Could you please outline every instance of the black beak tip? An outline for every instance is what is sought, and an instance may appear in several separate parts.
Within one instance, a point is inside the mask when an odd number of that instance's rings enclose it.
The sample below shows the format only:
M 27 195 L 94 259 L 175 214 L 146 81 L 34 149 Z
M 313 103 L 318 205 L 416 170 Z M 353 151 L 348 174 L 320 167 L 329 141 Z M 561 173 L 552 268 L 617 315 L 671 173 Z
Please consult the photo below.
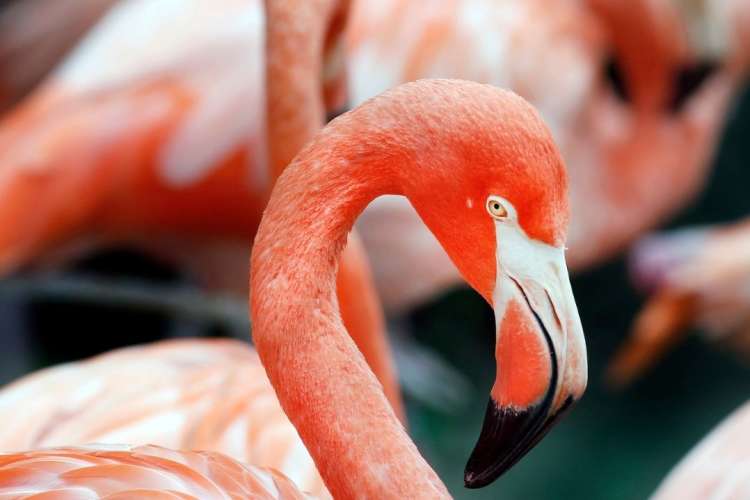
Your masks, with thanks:
M 549 404 L 540 404 L 521 411 L 500 407 L 490 398 L 481 434 L 467 463 L 464 474 L 464 487 L 474 489 L 489 485 L 514 465 L 537 444 L 553 425 L 572 404 L 574 399 L 568 398 L 555 414 L 549 415 Z
M 465 471 L 464 476 L 464 484 L 465 488 L 472 489 L 477 489 L 482 488 L 492 483 L 496 479 L 491 476 L 483 476 L 469 471 Z M 502 474 L 501 472 L 498 476 Z

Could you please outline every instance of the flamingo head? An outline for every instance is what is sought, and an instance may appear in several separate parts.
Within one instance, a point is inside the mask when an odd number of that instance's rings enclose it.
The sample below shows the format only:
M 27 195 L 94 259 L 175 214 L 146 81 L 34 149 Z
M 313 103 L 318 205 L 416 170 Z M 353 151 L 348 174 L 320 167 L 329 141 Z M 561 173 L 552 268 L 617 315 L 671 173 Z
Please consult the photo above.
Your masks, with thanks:
M 469 283 L 494 307 L 496 321 L 496 376 L 479 441 L 465 468 L 466 487 L 480 487 L 491 483 L 533 447 L 566 409 L 582 396 L 588 378 L 584 337 L 567 270 L 564 245 L 568 222 L 567 181 L 565 166 L 548 130 L 532 107 L 514 94 L 484 85 L 472 84 L 469 102 L 460 110 L 440 111 L 441 97 L 436 88 L 430 110 L 420 115 L 422 144 L 415 150 L 417 155 L 430 154 L 419 162 L 425 170 L 405 183 L 407 197 Z M 434 131 L 429 122 L 434 118 L 449 134 Z M 445 127 L 445 114 L 452 113 L 450 127 Z
M 468 487 L 481 487 L 491 482 L 509 468 L 537 443 L 565 411 L 582 396 L 587 380 L 587 361 L 582 327 L 570 284 L 562 245 L 534 238 L 522 227 L 523 212 L 506 198 L 499 195 L 488 195 L 486 202 L 486 212 L 492 221 L 496 243 L 495 259 L 496 271 L 492 302 L 495 311 L 497 334 L 495 353 L 497 371 L 479 440 L 466 466 L 465 483 Z

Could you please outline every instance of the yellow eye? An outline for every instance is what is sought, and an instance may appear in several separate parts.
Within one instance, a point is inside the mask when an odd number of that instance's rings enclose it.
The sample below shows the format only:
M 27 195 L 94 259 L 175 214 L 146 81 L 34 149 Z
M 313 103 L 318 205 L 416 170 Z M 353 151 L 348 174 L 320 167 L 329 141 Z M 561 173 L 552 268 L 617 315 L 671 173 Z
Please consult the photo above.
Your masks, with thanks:
M 491 198 L 487 202 L 487 209 L 491 216 L 497 219 L 504 219 L 508 217 L 508 212 L 501 202 L 495 199 Z

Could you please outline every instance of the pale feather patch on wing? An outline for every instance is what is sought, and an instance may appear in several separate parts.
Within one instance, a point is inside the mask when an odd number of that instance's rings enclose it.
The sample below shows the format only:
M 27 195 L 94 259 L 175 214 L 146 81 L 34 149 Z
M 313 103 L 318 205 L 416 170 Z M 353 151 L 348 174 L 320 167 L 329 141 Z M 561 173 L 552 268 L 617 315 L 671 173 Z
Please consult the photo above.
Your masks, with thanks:
M 263 15 L 259 1 L 218 0 L 213 2 L 170 0 L 155 2 L 148 0 L 129 0 L 118 5 L 99 24 L 55 75 L 55 79 L 72 95 L 106 93 L 136 83 L 177 81 L 191 92 L 194 100 L 189 111 L 161 151 L 162 177 L 169 186 L 182 187 L 201 181 L 224 158 L 232 152 L 246 148 L 261 134 L 262 92 L 261 82 Z
M 0 393 L 0 451 L 85 443 L 153 443 L 177 449 L 208 449 L 222 452 L 244 462 L 273 467 L 300 479 L 299 488 L 324 494 L 325 490 L 310 456 L 297 448 L 304 447 L 296 431 L 282 410 L 256 353 L 246 344 L 236 341 L 181 340 L 120 349 L 89 360 L 46 370 L 20 380 Z

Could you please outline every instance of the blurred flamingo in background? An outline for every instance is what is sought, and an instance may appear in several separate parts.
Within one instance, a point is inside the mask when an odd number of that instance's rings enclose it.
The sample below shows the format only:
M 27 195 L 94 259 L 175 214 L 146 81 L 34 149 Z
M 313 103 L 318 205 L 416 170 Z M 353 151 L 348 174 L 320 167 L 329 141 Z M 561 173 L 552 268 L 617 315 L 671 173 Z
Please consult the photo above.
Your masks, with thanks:
M 166 3 L 143 0 L 127 0 L 115 5 L 58 70 L 0 123 L 0 274 L 46 260 L 58 262 L 95 246 L 134 245 L 188 269 L 205 284 L 246 293 L 249 246 L 274 178 L 324 122 L 325 110 L 341 107 L 344 67 L 336 56 L 349 2 L 279 3 L 280 24 L 296 20 L 283 12 L 293 12 L 306 26 L 304 30 L 272 31 L 277 54 L 268 65 L 270 123 L 286 123 L 287 128 L 265 130 L 262 34 L 264 13 L 260 1 L 176 2 Z M 355 237 L 343 255 L 339 276 L 341 313 L 351 333 L 384 384 L 394 405 L 400 406 L 393 365 L 385 338 L 382 316 L 361 245 Z M 137 38 L 128 35 L 135 25 L 141 30 Z M 289 43 L 299 51 L 284 51 Z
M 0 448 L 7 450 L 30 449 L 55 445 L 79 445 L 93 442 L 102 443 L 157 444 L 178 449 L 204 449 L 222 452 L 249 463 L 258 463 L 280 469 L 305 490 L 325 494 L 323 484 L 302 442 L 277 403 L 255 353 L 244 343 L 188 340 L 115 351 L 86 362 L 60 366 L 19 381 L 0 394 L 0 419 L 11 432 L 0 437 Z M 297 150 L 321 126 L 323 109 L 319 83 L 314 78 L 321 70 L 314 63 L 317 53 L 322 53 L 324 38 L 316 39 L 327 16 L 337 23 L 340 8 L 345 12 L 347 2 L 304 3 L 286 0 L 270 0 L 266 3 L 268 103 L 266 116 L 270 124 L 282 122 L 287 128 L 270 126 L 267 137 L 273 165 L 271 176 L 278 177 L 296 146 Z M 343 253 L 336 284 L 340 294 L 357 298 L 341 310 L 347 329 L 364 335 L 358 346 L 377 376 L 397 416 L 405 418 L 377 301 L 358 240 L 353 234 Z M 310 29 L 290 31 L 284 28 L 307 23 Z M 308 54 L 288 53 L 288 49 L 304 47 Z M 124 415 L 122 405 L 127 405 L 132 411 Z
M 226 452 L 250 463 L 258 462 L 278 468 L 289 474 L 306 490 L 324 494 L 322 482 L 297 434 L 278 405 L 261 365 L 249 347 L 241 343 L 192 340 L 117 351 L 88 362 L 58 367 L 18 382 L 2 394 L 3 420 L 9 429 L 23 428 L 25 439 L 12 432 L 3 436 L 0 446 L 6 450 L 34 448 L 56 444 L 79 444 L 95 442 L 156 443 L 181 449 L 196 447 Z M 300 70 L 307 71 L 303 86 L 317 90 L 316 76 L 320 68 L 303 66 L 323 50 L 322 25 L 330 15 L 333 24 L 340 22 L 334 9 L 345 9 L 346 3 L 320 2 L 299 6 L 293 2 L 269 2 L 268 61 L 274 61 L 265 72 L 277 99 L 268 106 L 268 121 L 285 119 L 284 110 L 291 108 L 286 99 L 293 99 L 299 127 L 293 130 L 270 130 L 267 137 L 274 164 L 270 177 L 276 177 L 292 155 L 322 124 L 322 93 L 303 95 L 293 92 Z M 370 285 L 362 250 L 355 237 L 345 251 L 338 279 L 340 292 L 356 297 L 349 307 L 341 307 L 348 327 L 369 337 L 361 346 L 366 359 L 370 361 L 398 415 L 404 417 L 375 296 L 367 290 Z M 309 30 L 290 32 L 272 28 L 281 23 L 308 22 L 317 21 Z M 291 42 L 314 53 L 293 64 L 294 58 L 305 54 L 284 54 L 284 48 Z M 124 404 L 135 411 L 126 415 L 121 411 Z
M 0 392 L 0 451 L 7 452 L 65 446 L 101 444 L 158 445 L 177 450 L 204 450 L 222 453 L 244 463 L 271 467 L 286 475 L 302 490 L 322 495 L 324 487 L 312 460 L 294 428 L 282 410 L 257 355 L 246 343 L 234 340 L 202 340 L 182 339 L 116 350 L 83 362 L 64 364 L 36 372 L 10 384 Z
M 256 499 L 303 500 L 311 497 L 302 492 L 287 478 L 272 469 L 263 469 L 240 463 L 218 453 L 204 452 L 176 451 L 154 446 L 121 446 L 91 445 L 84 448 L 55 448 L 0 456 L 0 470 L 3 474 L 0 491 L 4 498 L 16 499 L 29 498 L 126 500 L 136 498 L 145 498 L 157 500 L 224 500 Z
M 241 260 L 246 267 L 247 240 L 256 227 L 272 180 L 264 165 L 262 41 L 263 10 L 260 1 L 180 2 L 159 3 L 133 0 L 118 3 L 49 79 L 2 121 L 0 129 L 3 205 L 0 239 L 0 268 L 6 273 L 69 245 L 79 252 L 81 246 L 126 241 L 153 249 L 161 255 L 190 254 L 190 262 L 218 253 L 226 260 L 232 255 L 227 249 L 199 251 L 200 233 L 210 236 L 217 247 L 242 248 Z M 202 266 L 206 281 L 221 280 L 207 265 Z M 243 290 L 248 285 L 235 273 L 236 285 Z M 135 26 L 140 29 L 139 37 L 125 36 Z M 162 39 L 164 26 L 169 25 L 170 38 Z
M 386 498 L 449 498 L 448 492 L 408 437 L 370 368 L 343 327 L 336 302 L 336 265 L 356 217 L 373 198 L 388 192 L 407 195 L 474 288 L 494 307 L 497 319 L 497 374 L 480 439 L 467 465 L 465 480 L 469 488 L 489 484 L 524 455 L 583 392 L 587 379 L 585 344 L 565 265 L 564 242 L 568 218 L 565 169 L 549 133 L 533 109 L 516 95 L 477 83 L 444 80 L 417 82 L 397 88 L 336 119 L 304 150 L 278 180 L 256 238 L 251 273 L 253 335 L 261 358 L 280 403 L 300 433 L 332 494 L 339 499 L 363 496 Z M 206 470 L 205 463 L 229 464 L 220 476 L 248 486 L 247 469 L 221 457 L 144 448 L 97 451 L 69 448 L 0 456 L 0 466 L 8 479 L 0 482 L 0 495 L 79 491 L 116 493 L 171 490 L 192 493 L 191 484 L 217 471 Z M 82 400 L 98 387 L 78 387 Z M 23 385 L 12 387 L 23 398 Z
M 116 1 L 114 0 L 58 0 L 54 2 L 43 0 L 23 0 L 0 6 L 0 113 L 8 109 L 17 101 L 26 95 L 61 59 Z
M 709 339 L 727 344 L 746 357 L 750 355 L 750 221 L 745 220 L 728 226 L 685 229 L 646 238 L 636 246 L 632 256 L 634 278 L 640 286 L 654 293 L 636 319 L 633 331 L 611 365 L 609 374 L 611 381 L 619 385 L 627 384 L 657 361 L 670 348 L 680 341 L 690 329 L 696 327 L 702 330 Z
M 230 236 L 255 227 L 271 178 L 263 160 L 261 104 L 261 11 L 258 2 L 221 2 L 195 7 L 189 2 L 169 7 L 131 0 L 117 7 L 43 87 L 4 122 L 0 136 L 0 151 L 23 172 L 23 183 L 6 183 L 11 209 L 0 215 L 0 266 L 8 269 L 60 255 L 60 246 L 75 249 L 116 239 L 155 252 L 211 285 L 244 291 L 240 270 L 246 265 L 246 246 Z M 738 89 L 747 64 L 747 2 L 704 2 L 702 12 L 681 11 L 665 0 L 632 2 L 620 0 L 501 1 L 473 0 L 434 1 L 388 0 L 381 2 L 354 2 L 348 38 L 349 85 L 354 104 L 403 81 L 424 77 L 460 77 L 514 89 L 537 106 L 551 126 L 571 170 L 571 192 L 574 216 L 569 246 L 572 269 L 582 269 L 605 260 L 688 201 L 703 183 L 730 98 Z M 458 272 L 403 199 L 381 199 L 365 212 L 359 225 L 373 264 L 376 283 L 388 312 L 401 312 L 459 282 Z M 341 33 L 346 15 L 342 10 L 325 39 L 322 92 L 331 111 L 344 104 L 344 70 Z M 59 172 L 74 157 L 80 174 L 54 184 L 57 199 L 45 191 L 55 176 L 47 165 L 54 158 Z M 119 34 L 135 25 L 149 26 L 137 42 Z M 169 19 L 170 43 L 150 44 Z M 240 54 L 259 54 L 249 65 L 237 64 Z M 24 213 L 24 228 L 12 224 Z M 36 216 L 23 207 L 34 203 Z M 66 200 L 77 192 L 75 204 Z
M 735 411 L 705 437 L 668 475 L 651 498 L 655 500 L 701 500 L 709 498 L 715 500 L 727 500 L 748 498 L 750 494 L 750 476 L 748 476 L 748 461 L 750 461 L 750 444 L 747 431 L 750 421 L 750 402 Z
M 748 62 L 749 4 L 743 0 L 702 2 L 702 10 L 681 9 L 667 0 L 514 1 L 464 0 L 438 1 L 386 0 L 379 2 L 355 2 L 350 32 L 350 90 L 354 104 L 397 83 L 424 77 L 463 78 L 511 88 L 538 107 L 552 129 L 570 171 L 572 213 L 568 257 L 573 271 L 593 266 L 613 256 L 644 231 L 656 225 L 693 198 L 702 185 L 732 96 L 739 90 Z M 421 302 L 459 281 L 456 269 L 419 222 L 413 210 L 400 198 L 378 200 L 365 212 L 359 224 L 387 310 L 399 311 Z

